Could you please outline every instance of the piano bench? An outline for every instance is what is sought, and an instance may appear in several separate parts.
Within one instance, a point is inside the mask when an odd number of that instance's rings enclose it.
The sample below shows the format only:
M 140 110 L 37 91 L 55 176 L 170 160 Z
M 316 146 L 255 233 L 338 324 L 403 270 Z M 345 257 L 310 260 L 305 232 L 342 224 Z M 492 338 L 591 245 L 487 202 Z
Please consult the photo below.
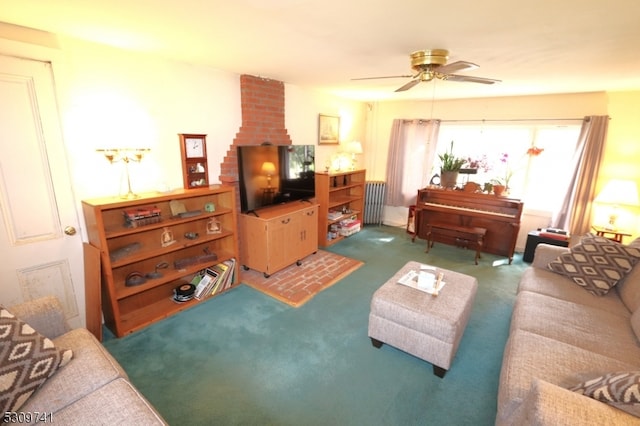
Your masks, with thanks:
M 429 223 L 426 230 L 427 244 L 426 252 L 428 253 L 434 242 L 433 236 L 436 234 L 455 238 L 457 243 L 461 240 L 465 242 L 465 248 L 469 242 L 475 247 L 475 263 L 477 266 L 482 250 L 484 237 L 487 231 L 485 228 L 460 226 L 444 223 Z

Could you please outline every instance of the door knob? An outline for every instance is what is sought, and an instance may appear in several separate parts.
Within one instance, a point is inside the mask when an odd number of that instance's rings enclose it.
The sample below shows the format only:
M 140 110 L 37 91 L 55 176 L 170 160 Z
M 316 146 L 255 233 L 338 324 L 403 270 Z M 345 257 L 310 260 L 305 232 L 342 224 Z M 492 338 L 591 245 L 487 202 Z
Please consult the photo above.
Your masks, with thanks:
M 76 234 L 76 228 L 72 226 L 68 226 L 64 228 L 64 233 L 67 235 L 72 236 Z

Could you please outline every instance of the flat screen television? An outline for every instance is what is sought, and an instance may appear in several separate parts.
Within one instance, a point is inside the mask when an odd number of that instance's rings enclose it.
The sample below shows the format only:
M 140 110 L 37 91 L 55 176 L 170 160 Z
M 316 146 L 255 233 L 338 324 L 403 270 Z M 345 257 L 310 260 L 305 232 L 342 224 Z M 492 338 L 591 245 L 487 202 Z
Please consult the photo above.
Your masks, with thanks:
M 307 200 L 315 197 L 315 145 L 252 145 L 250 146 L 238 146 L 237 151 L 241 208 L 242 213 L 252 212 L 267 206 L 301 200 Z

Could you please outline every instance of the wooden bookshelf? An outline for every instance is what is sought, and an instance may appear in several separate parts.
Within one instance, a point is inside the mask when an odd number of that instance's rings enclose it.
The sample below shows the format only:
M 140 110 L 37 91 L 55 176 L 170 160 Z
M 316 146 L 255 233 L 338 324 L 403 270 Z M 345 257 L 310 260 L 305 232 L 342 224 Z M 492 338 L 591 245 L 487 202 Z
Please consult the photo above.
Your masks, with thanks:
M 148 194 L 132 200 L 125 200 L 113 197 L 81 201 L 90 245 L 100 249 L 102 285 L 102 311 L 107 326 L 118 338 L 199 303 L 196 299 L 180 303 L 174 300 L 174 289 L 180 285 L 191 282 L 192 278 L 202 270 L 229 259 L 238 257 L 236 202 L 235 189 L 229 186 L 216 185 L 205 188 L 174 191 L 170 193 Z M 140 224 L 125 221 L 125 212 L 134 210 L 147 212 L 150 208 L 159 215 L 153 218 L 154 223 Z M 216 259 L 177 267 L 174 262 L 207 254 L 215 253 Z M 193 214 L 182 217 L 173 215 L 172 204 L 177 203 Z M 144 276 L 143 282 L 133 285 L 127 285 L 127 279 L 132 273 Z M 158 277 L 150 277 L 146 274 L 157 271 L 162 274 Z M 217 224 L 218 232 L 211 232 L 212 223 Z M 99 310 L 100 306 L 87 306 L 87 310 Z M 188 233 L 197 234 L 195 238 L 187 238 Z M 237 262 L 234 276 L 237 280 Z M 173 242 L 167 239 L 168 235 L 173 237 Z
M 340 223 L 342 220 L 354 217 L 362 223 L 365 198 L 365 187 L 366 169 L 333 173 L 326 173 L 316 172 L 315 177 L 315 184 L 316 200 L 319 205 L 318 224 L 318 246 L 325 247 L 332 245 L 342 240 L 344 236 L 339 235 L 329 240 L 328 235 L 332 225 Z M 330 212 L 340 212 L 344 209 L 348 212 L 336 217 L 331 217 Z

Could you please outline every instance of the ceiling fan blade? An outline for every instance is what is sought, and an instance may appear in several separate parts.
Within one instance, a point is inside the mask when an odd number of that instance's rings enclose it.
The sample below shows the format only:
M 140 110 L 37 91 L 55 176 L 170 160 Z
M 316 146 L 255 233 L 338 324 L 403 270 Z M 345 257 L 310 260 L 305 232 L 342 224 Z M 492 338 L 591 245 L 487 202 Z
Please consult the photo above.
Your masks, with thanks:
M 353 78 L 351 79 L 352 81 L 361 80 L 382 79 L 399 78 L 404 78 L 415 77 L 411 75 L 398 75 L 396 76 L 385 76 L 373 77 Z
M 396 92 L 400 92 L 405 91 L 410 89 L 419 83 L 422 80 L 417 78 L 411 81 L 399 88 L 394 91 Z
M 471 82 L 485 84 L 493 84 L 502 81 L 500 80 L 493 79 L 478 77 L 468 76 L 452 74 L 442 74 L 442 78 L 443 80 L 463 82 Z
M 467 70 L 472 70 L 480 67 L 476 64 L 465 61 L 459 61 L 444 65 L 437 68 L 437 72 L 444 74 L 448 74 L 460 71 Z

